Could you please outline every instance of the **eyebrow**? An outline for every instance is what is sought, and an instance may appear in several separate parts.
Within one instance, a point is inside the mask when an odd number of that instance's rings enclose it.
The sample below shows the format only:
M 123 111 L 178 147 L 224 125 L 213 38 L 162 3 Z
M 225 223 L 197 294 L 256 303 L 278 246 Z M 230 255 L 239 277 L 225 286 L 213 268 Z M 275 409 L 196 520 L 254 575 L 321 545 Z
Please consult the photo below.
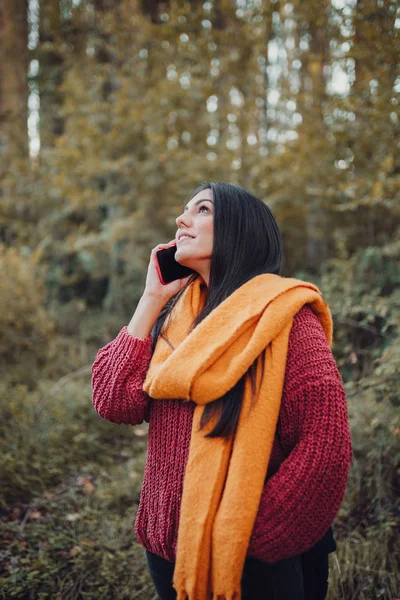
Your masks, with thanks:
M 213 200 L 212 200 L 208 198 L 201 198 L 193 205 L 196 206 L 205 201 L 207 201 L 213 204 L 214 204 Z M 187 210 L 188 206 L 187 203 L 184 207 L 184 211 Z

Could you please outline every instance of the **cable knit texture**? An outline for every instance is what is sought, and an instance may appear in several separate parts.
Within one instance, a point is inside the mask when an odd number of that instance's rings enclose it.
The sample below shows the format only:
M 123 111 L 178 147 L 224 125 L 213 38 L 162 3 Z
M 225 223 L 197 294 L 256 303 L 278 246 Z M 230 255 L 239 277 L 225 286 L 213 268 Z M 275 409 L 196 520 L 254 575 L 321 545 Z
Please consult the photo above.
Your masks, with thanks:
M 249 543 L 263 490 L 277 423 L 282 395 L 289 338 L 294 316 L 307 302 L 319 318 L 329 344 L 332 339 L 332 321 L 329 309 L 320 292 L 312 283 L 268 273 L 253 277 L 233 292 L 200 323 L 192 330 L 192 323 L 200 312 L 207 294 L 207 287 L 200 277 L 185 289 L 164 327 L 168 343 L 162 336 L 158 340 L 143 387 L 150 397 L 162 401 L 176 398 L 194 401 L 197 405 L 194 413 L 188 461 L 186 466 L 181 503 L 173 584 L 179 600 L 207 600 L 212 595 L 229 600 L 235 597 L 240 600 L 241 577 Z M 264 350 L 265 365 L 257 364 L 255 377 L 258 382 L 254 390 L 248 377 L 245 382 L 241 409 L 234 437 L 207 439 L 204 434 L 212 429 L 213 422 L 202 430 L 200 426 L 205 404 L 213 402 L 230 391 Z
M 289 341 L 284 387 L 277 428 L 266 479 L 248 550 L 248 555 L 270 563 L 302 553 L 314 545 L 330 527 L 337 513 L 344 494 L 351 457 L 351 448 L 345 395 L 338 370 L 319 320 L 309 307 L 305 306 L 295 315 Z M 158 401 L 149 399 L 142 389 L 151 357 L 151 336 L 143 340 L 130 336 L 124 326 L 115 339 L 98 351 L 92 370 L 93 402 L 96 410 L 102 418 L 118 423 L 137 425 L 145 419 L 149 421 L 148 451 L 143 484 L 135 528 L 138 539 L 146 549 L 170 561 L 175 561 L 180 507 L 185 469 L 188 457 L 194 407 L 194 403 L 175 400 Z

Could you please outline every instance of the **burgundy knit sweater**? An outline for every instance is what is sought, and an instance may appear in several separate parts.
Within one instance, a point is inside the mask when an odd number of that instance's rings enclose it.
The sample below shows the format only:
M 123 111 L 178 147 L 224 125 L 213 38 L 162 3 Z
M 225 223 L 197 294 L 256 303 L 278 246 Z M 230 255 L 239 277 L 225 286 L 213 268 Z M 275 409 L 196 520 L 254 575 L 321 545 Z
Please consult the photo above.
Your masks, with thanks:
M 265 483 L 248 550 L 248 555 L 270 563 L 302 553 L 312 547 L 325 533 L 334 521 L 344 494 L 351 458 L 351 445 L 345 394 L 338 369 L 318 319 L 309 307 L 305 305 L 295 316 L 290 336 L 283 394 L 276 433 Z M 128 334 L 124 326 L 115 339 L 99 350 L 92 368 L 93 401 L 95 409 L 101 417 L 113 422 L 134 425 L 142 423 L 144 419 L 149 422 L 147 459 L 135 529 L 137 538 L 146 549 L 170 561 L 175 560 L 179 515 L 185 467 L 188 458 L 194 403 L 177 400 L 152 400 L 142 389 L 151 356 L 151 337 L 139 339 Z M 199 493 L 206 482 L 199 482 Z

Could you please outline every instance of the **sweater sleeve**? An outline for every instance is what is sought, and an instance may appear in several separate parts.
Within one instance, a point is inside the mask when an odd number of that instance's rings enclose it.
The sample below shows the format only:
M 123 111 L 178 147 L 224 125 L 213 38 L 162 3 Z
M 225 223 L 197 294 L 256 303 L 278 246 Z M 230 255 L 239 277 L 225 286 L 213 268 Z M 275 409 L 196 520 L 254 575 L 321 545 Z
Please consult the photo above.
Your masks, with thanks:
M 151 348 L 152 340 L 150 336 L 144 339 L 135 338 L 128 333 L 126 326 L 121 329 L 117 337 L 98 351 L 92 367 L 92 397 L 94 408 L 102 418 L 113 422 L 134 425 L 142 423 L 146 417 L 149 398 L 142 388 L 151 358 Z
M 278 425 L 279 438 L 287 456 L 276 473 L 265 483 L 248 550 L 249 555 L 270 563 L 303 553 L 320 540 L 332 524 L 337 514 L 344 495 L 352 453 L 345 393 L 338 369 L 318 319 L 309 307 L 305 306 L 295 317 L 290 337 L 283 394 Z

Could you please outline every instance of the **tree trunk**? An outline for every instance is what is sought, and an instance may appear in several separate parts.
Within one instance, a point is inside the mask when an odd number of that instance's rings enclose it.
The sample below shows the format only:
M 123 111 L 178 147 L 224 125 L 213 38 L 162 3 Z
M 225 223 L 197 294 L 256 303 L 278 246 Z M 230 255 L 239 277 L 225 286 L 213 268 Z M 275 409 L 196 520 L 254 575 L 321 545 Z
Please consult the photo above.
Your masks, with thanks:
M 166 12 L 169 6 L 169 0 L 141 0 L 141 5 L 142 11 L 145 16 L 149 17 L 154 24 L 158 24 L 162 23 L 160 16 L 163 12 Z
M 324 104 L 326 100 L 326 83 L 324 73 L 324 67 L 329 64 L 329 36 L 328 1 L 324 0 L 318 7 L 310 5 L 299 8 L 298 22 L 308 22 L 309 49 L 301 55 L 302 66 L 301 73 L 301 88 L 297 103 L 298 109 L 302 116 L 302 124 L 298 129 L 300 141 L 306 147 L 309 141 L 316 140 L 319 147 L 318 153 L 323 162 L 326 152 L 326 143 L 324 117 Z M 318 270 L 318 265 L 327 257 L 327 215 L 328 207 L 324 206 L 318 190 L 323 189 L 318 170 L 314 168 L 308 182 L 305 195 L 308 201 L 307 212 L 307 234 L 306 257 L 307 267 L 312 270 Z
M 41 148 L 45 149 L 53 147 L 58 136 L 62 135 L 64 128 L 64 121 L 60 113 L 63 99 L 60 89 L 64 75 L 64 59 L 61 48 L 63 42 L 59 0 L 41 0 L 40 11 L 39 37 L 40 41 L 38 49 L 39 69 L 38 83 L 40 99 L 40 128 Z
M 1 153 L 11 152 L 21 156 L 28 156 L 27 110 L 28 88 L 27 81 L 28 59 L 28 35 L 27 12 L 27 0 L 3 0 L 0 4 L 0 35 L 1 40 L 0 53 L 0 113 Z

